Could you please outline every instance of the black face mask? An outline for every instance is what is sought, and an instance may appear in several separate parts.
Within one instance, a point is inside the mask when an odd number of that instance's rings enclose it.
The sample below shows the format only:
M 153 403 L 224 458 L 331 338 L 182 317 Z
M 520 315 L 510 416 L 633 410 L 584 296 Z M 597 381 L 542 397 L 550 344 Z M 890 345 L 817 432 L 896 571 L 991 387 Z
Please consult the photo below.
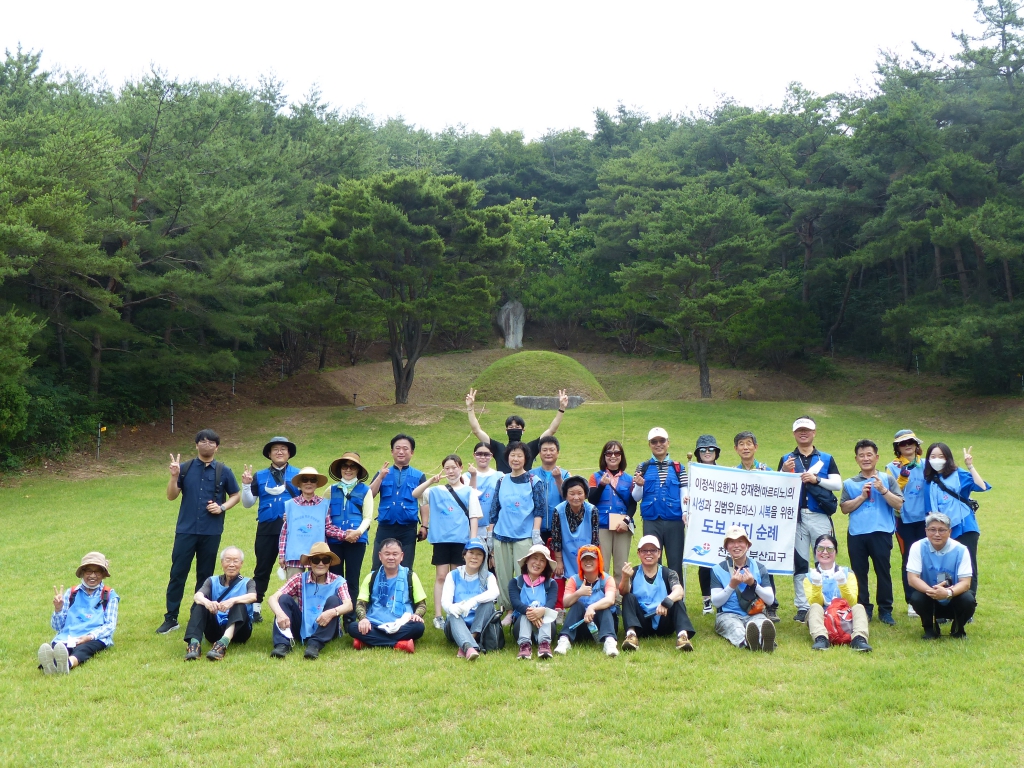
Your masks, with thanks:
M 524 429 L 507 429 L 507 436 L 511 442 L 521 441 L 523 434 Z

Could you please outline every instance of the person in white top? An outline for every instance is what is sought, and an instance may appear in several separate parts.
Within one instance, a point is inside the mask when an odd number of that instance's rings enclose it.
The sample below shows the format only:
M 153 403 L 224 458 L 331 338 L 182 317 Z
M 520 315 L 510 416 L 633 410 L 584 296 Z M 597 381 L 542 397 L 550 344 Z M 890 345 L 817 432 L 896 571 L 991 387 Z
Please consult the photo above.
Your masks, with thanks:
M 495 602 L 500 595 L 496 577 L 488 571 L 485 562 L 487 552 L 486 547 L 480 539 L 474 538 L 467 543 L 463 555 L 466 564 L 449 571 L 445 578 L 440 601 L 447 618 L 444 625 L 444 631 L 447 638 L 458 646 L 457 657 L 472 661 L 478 658 L 481 651 L 496 650 L 485 646 L 484 631 L 495 618 Z

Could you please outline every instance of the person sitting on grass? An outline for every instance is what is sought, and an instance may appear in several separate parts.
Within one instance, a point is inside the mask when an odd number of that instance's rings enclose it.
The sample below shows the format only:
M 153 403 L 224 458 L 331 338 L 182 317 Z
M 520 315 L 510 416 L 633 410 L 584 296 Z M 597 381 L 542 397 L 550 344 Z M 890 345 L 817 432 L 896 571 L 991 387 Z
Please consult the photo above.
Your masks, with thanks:
M 772 653 L 775 648 L 775 627 L 763 609 L 774 602 L 774 593 L 770 586 L 767 570 L 759 562 L 748 557 L 748 552 L 752 544 L 745 530 L 741 526 L 735 525 L 728 528 L 724 537 L 723 546 L 728 555 L 726 559 L 712 568 L 712 601 L 717 609 L 715 631 L 735 646 Z
M 104 585 L 103 580 L 110 577 L 108 560 L 100 553 L 93 551 L 83 556 L 75 575 L 82 580 L 79 585 L 65 591 L 63 585 L 59 588 L 54 585 L 53 612 L 50 622 L 53 630 L 57 633 L 51 642 L 42 644 L 37 653 L 39 668 L 46 674 L 68 674 L 70 670 L 87 662 L 97 653 L 113 645 L 113 635 L 117 625 L 119 598 L 114 590 Z
M 616 599 L 615 581 L 604 571 L 600 546 L 584 545 L 578 551 L 576 572 L 567 579 L 562 603 L 567 611 L 561 633 L 554 652 L 565 655 L 577 638 L 601 641 L 606 655 L 614 658 L 620 653 L 617 647 L 615 624 L 613 613 Z
M 495 617 L 495 602 L 499 595 L 497 580 L 486 568 L 487 548 L 479 538 L 472 538 L 466 544 L 461 557 L 466 563 L 449 571 L 444 581 L 440 602 L 447 616 L 444 628 L 445 636 L 458 646 L 457 657 L 473 661 L 477 659 L 481 651 L 493 650 L 483 647 L 482 633 Z
M 806 619 L 810 635 L 814 640 L 812 650 L 828 650 L 833 644 L 849 644 L 853 651 L 870 652 L 873 648 L 868 644 L 869 622 L 867 612 L 862 604 L 858 603 L 858 583 L 856 575 L 845 567 L 836 564 L 838 542 L 832 534 L 822 534 L 815 542 L 816 565 L 809 572 L 804 585 L 810 605 Z M 827 630 L 825 621 L 826 611 L 833 615 L 833 629 L 831 633 Z M 837 619 L 841 626 L 834 626 Z
M 352 604 L 345 579 L 330 572 L 330 567 L 338 565 L 340 560 L 324 541 L 313 543 L 308 554 L 301 555 L 300 564 L 309 568 L 308 572 L 296 574 L 269 598 L 268 602 L 276 618 L 273 628 L 273 643 L 272 658 L 283 658 L 290 653 L 297 630 L 300 640 L 306 644 L 304 659 L 316 660 L 324 646 L 340 635 L 340 617 L 352 611 Z
M 922 623 L 926 640 L 938 639 L 941 635 L 938 618 L 952 619 L 950 638 L 966 638 L 964 627 L 972 620 L 977 605 L 975 596 L 971 589 L 973 570 L 971 555 L 967 547 L 951 538 L 951 520 L 946 514 L 932 512 L 925 519 L 925 539 L 915 542 L 910 549 L 907 566 L 908 580 L 913 590 L 911 602 Z
M 347 624 L 346 630 L 354 639 L 353 646 L 357 651 L 369 646 L 390 647 L 412 654 L 415 650 L 414 641 L 422 637 L 425 628 L 423 617 L 426 612 L 426 594 L 418 577 L 412 570 L 401 564 L 404 556 L 402 545 L 396 538 L 382 540 L 379 552 L 381 566 L 368 574 L 362 582 L 356 604 L 354 620 Z
M 254 579 L 241 578 L 240 573 L 245 554 L 237 547 L 232 546 L 224 549 L 220 558 L 224 575 L 209 577 L 195 594 L 185 635 L 187 650 L 184 661 L 197 660 L 201 652 L 201 641 L 204 636 L 213 644 L 206 658 L 213 661 L 223 660 L 230 642 L 245 643 L 251 636 L 253 625 L 253 606 L 257 598 L 257 588 Z
M 662 549 L 659 541 L 654 535 L 645 535 L 640 540 L 637 547 L 641 565 L 636 569 L 628 562 L 624 564 L 618 590 L 622 597 L 622 615 L 626 631 L 622 650 L 635 651 L 639 649 L 638 637 L 643 637 L 676 635 L 676 649 L 686 652 L 694 651 L 691 639 L 696 633 L 686 611 L 683 587 L 676 571 L 660 564 Z
M 508 592 L 512 608 L 513 622 L 519 647 L 518 660 L 529 660 L 532 656 L 532 650 L 534 639 L 538 645 L 538 659 L 548 659 L 552 657 L 550 641 L 555 618 L 555 607 L 558 589 L 553 577 L 554 560 L 550 557 L 549 549 L 541 544 L 534 544 L 518 562 L 521 575 L 509 581 Z

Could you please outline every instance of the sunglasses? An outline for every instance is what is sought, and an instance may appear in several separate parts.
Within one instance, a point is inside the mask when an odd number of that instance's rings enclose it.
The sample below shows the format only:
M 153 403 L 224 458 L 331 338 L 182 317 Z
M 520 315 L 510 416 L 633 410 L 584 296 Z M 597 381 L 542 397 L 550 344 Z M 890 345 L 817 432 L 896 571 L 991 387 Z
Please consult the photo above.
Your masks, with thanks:
M 897 443 L 897 447 L 913 446 L 917 445 L 916 441 L 910 440 Z
M 712 448 L 702 448 L 698 450 L 701 453 L 714 453 L 716 449 Z
M 312 565 L 331 564 L 331 558 L 327 557 L 308 557 L 308 562 Z
M 621 455 L 623 455 L 621 451 L 607 451 L 603 454 L 607 457 L 623 456 Z
M 833 553 L 837 550 L 833 547 L 826 547 L 820 546 L 816 548 L 816 552 L 821 554 L 828 553 Z
M 659 445 L 667 443 L 667 440 L 664 438 L 654 438 L 648 442 L 653 445 Z

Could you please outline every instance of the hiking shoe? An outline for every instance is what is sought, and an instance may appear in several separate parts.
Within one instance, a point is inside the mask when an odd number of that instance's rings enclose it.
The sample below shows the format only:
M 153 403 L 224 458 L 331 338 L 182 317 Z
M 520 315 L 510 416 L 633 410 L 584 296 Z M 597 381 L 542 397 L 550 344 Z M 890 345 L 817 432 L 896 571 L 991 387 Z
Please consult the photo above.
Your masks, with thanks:
M 37 656 L 39 665 L 45 675 L 53 675 L 56 671 L 53 649 L 49 643 L 44 643 L 38 648 Z
M 304 654 L 304 658 L 308 660 L 314 660 L 318 659 L 321 650 L 323 646 L 319 641 L 313 640 L 312 639 L 307 642 Z
M 358 651 L 363 649 L 367 646 L 363 642 L 358 639 L 353 639 L 353 643 L 352 646 L 354 650 Z
M 760 634 L 757 625 L 751 622 L 746 625 L 745 632 L 745 636 L 746 646 L 752 651 L 760 649 Z
M 872 650 L 865 637 L 857 636 L 852 638 L 850 646 L 852 651 L 863 652 L 871 652 Z
M 884 624 L 891 626 L 895 626 L 896 622 L 893 616 L 891 611 L 885 611 L 879 610 L 879 621 Z
M 622 649 L 626 651 L 637 651 L 639 648 L 638 640 L 635 632 L 627 632 L 627 633 L 623 642 Z
M 814 641 L 812 645 L 812 650 L 816 650 L 821 651 L 829 650 L 830 646 L 830 642 L 826 636 L 818 636 Z
M 907 605 L 907 614 L 908 618 L 918 618 L 918 615 L 914 609 L 913 605 Z
M 677 636 L 676 647 L 677 650 L 685 652 L 692 652 L 693 648 L 692 644 L 687 633 L 683 632 Z
M 771 606 L 766 607 L 764 612 L 768 619 L 774 624 L 778 624 L 781 620 L 777 612 L 777 607 Z
M 408 640 L 397 641 L 394 647 L 395 649 L 406 653 L 413 654 L 415 651 L 415 645 L 413 639 L 406 639 Z
M 466 658 L 466 654 L 464 650 L 460 647 L 457 652 L 457 658 L 462 659 Z
M 226 654 L 227 646 L 220 641 L 216 641 L 206 655 L 207 660 L 218 661 L 223 660 Z
M 957 620 L 953 619 L 951 623 L 950 630 L 950 638 L 967 638 L 966 632 Z M 60 667 L 58 663 L 58 672 Z
M 793 618 L 794 621 L 802 623 L 806 622 L 807 609 L 799 609 Z
M 165 619 L 161 625 L 157 628 L 156 633 L 158 634 L 165 635 L 180 628 L 180 626 L 176 620 Z
M 607 637 L 604 641 L 604 652 L 606 656 L 615 657 L 619 655 L 619 650 L 615 638 L 611 637 Z
M 703 606 L 702 611 L 702 615 L 707 615 L 714 614 L 715 611 L 710 597 L 703 597 L 702 600 Z
M 530 660 L 532 656 L 532 645 L 529 643 L 521 643 L 519 646 L 519 650 L 517 658 L 520 660 Z
M 765 621 L 760 624 L 760 644 L 761 650 L 767 653 L 772 653 L 775 649 L 776 645 L 775 641 L 776 633 L 775 625 L 769 621 Z
M 933 623 L 932 627 L 925 626 L 923 636 L 922 634 L 922 639 L 927 640 L 935 640 L 941 638 L 941 630 L 938 623 Z
M 538 648 L 538 659 L 548 659 L 552 658 L 552 649 L 549 641 L 544 641 L 539 643 Z
M 261 604 L 258 603 L 254 605 L 252 620 L 253 623 L 261 623 L 263 620 L 261 609 Z
M 287 644 L 276 644 L 274 647 L 270 655 L 273 658 L 278 658 L 283 659 L 292 651 L 291 646 Z
M 467 661 L 474 661 L 479 658 L 480 654 L 478 650 L 471 646 L 465 651 L 464 656 Z
M 59 642 L 53 647 L 53 651 L 55 670 L 56 674 L 68 674 L 70 670 L 68 649 L 64 643 Z
M 188 642 L 187 651 L 184 657 L 184 661 L 193 661 L 198 659 L 201 653 L 201 646 L 199 642 L 192 640 L 194 641 Z
M 445 625 L 445 621 L 443 617 L 439 616 L 435 616 L 433 620 L 433 627 L 438 630 L 443 630 Z
M 571 648 L 571 642 L 567 636 L 564 635 L 559 637 L 559 639 L 553 652 L 564 656 Z

